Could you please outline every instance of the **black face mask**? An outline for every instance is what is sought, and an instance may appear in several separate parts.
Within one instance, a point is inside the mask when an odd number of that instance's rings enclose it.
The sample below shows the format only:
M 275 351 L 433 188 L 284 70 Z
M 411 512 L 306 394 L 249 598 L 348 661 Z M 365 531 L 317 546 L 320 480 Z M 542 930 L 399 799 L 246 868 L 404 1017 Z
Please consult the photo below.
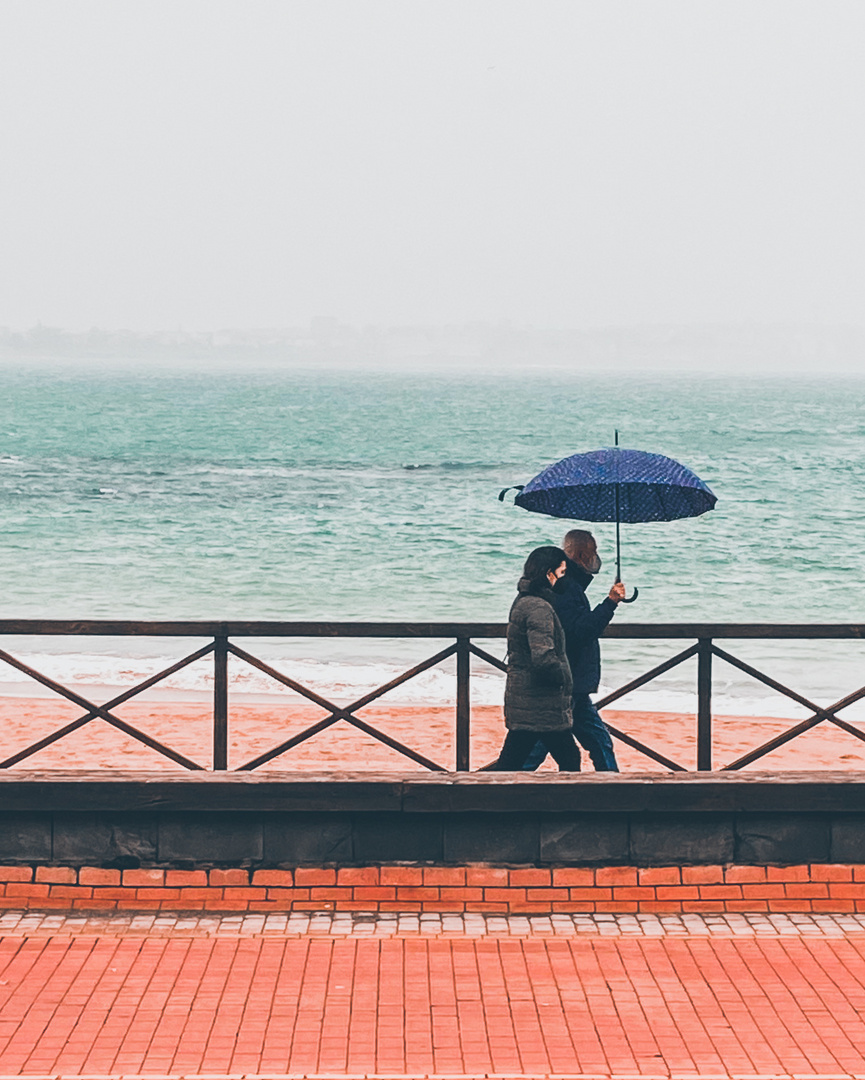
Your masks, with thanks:
M 554 592 L 560 593 L 564 591 L 565 587 L 565 581 L 564 576 L 563 578 L 557 579 L 552 588 Z
M 602 564 L 602 560 L 596 551 L 590 564 L 591 565 L 583 565 L 586 572 L 594 576 L 600 571 Z

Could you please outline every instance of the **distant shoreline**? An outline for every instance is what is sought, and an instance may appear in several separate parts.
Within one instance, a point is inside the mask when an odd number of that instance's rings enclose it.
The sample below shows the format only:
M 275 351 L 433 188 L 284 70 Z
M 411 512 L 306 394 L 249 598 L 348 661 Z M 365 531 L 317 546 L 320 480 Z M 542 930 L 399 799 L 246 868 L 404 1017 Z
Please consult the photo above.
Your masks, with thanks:
M 315 318 L 307 326 L 189 330 L 69 329 L 40 325 L 23 329 L 0 327 L 0 365 L 80 365 L 116 371 L 152 368 L 154 372 L 192 373 L 204 366 L 211 373 L 262 371 L 373 372 L 420 375 L 507 377 L 529 373 L 592 379 L 602 371 L 612 377 L 624 373 L 635 375 L 691 374 L 708 377 L 813 377 L 818 356 L 820 379 L 828 375 L 862 377 L 861 355 L 865 352 L 865 326 L 756 323 L 546 327 L 477 322 L 442 325 L 431 324 L 354 326 L 333 318 Z

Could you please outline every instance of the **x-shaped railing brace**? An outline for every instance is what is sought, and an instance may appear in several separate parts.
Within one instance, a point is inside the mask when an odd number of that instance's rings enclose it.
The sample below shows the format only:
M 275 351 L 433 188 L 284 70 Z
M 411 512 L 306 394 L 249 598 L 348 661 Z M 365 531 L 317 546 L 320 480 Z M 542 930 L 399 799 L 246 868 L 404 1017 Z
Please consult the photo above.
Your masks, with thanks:
M 316 704 L 328 710 L 328 715 L 320 721 L 241 766 L 236 771 L 250 771 L 269 761 L 331 726 L 340 720 L 344 720 L 356 728 L 427 768 L 433 771 L 449 771 L 445 768 L 354 716 L 356 711 L 412 678 L 455 654 L 457 650 L 457 644 L 452 645 L 389 682 L 377 688 L 344 708 L 336 705 L 242 649 L 230 643 L 227 647 L 229 652 Z
M 599 710 L 679 665 L 698 653 L 700 645 L 694 644 L 671 658 L 609 694 L 595 703 L 595 707 Z M 605 726 L 616 738 L 673 771 L 688 771 L 685 767 L 673 761 L 606 722 Z
M 813 702 L 732 655 L 712 644 L 712 653 L 750 676 L 812 710 L 812 716 L 801 722 L 735 761 L 723 766 L 721 771 L 730 771 L 742 768 L 815 726 L 826 719 L 861 741 L 865 741 L 865 732 L 834 715 L 839 711 L 865 697 L 865 686 L 825 708 L 821 708 Z M 699 645 L 694 645 L 628 683 L 595 703 L 597 709 L 601 709 L 688 659 L 699 651 Z M 606 726 L 613 736 L 674 771 L 686 771 L 684 767 L 673 762 L 605 721 Z
M 32 679 L 87 710 L 86 714 L 21 751 L 0 762 L 0 768 L 7 768 L 32 755 L 78 729 L 97 718 L 101 718 L 114 727 L 161 754 L 190 770 L 203 770 L 202 766 L 115 716 L 110 710 L 127 701 L 162 680 L 212 652 L 215 646 L 211 643 L 102 705 L 96 705 L 81 695 L 22 663 L 1 649 L 0 660 L 25 674 Z
M 98 718 L 190 770 L 203 770 L 202 766 L 117 717 L 110 711 L 183 668 L 213 652 L 216 644 L 211 643 L 101 705 L 97 705 L 74 691 L 0 650 L 0 660 L 88 711 L 82 716 L 33 744 L 0 762 L 0 768 L 9 768 Z M 327 710 L 329 715 L 322 720 L 262 755 L 240 767 L 240 771 L 251 770 L 283 753 L 342 719 L 427 768 L 436 771 L 447 771 L 445 767 L 436 763 L 356 717 L 354 712 L 410 679 L 453 655 L 458 647 L 453 645 L 347 706 L 341 708 L 236 646 L 229 644 L 228 651 Z
M 865 734 L 853 725 L 837 717 L 835 713 L 865 697 L 865 687 L 845 696 L 826 708 L 821 708 L 813 702 L 723 650 L 713 645 L 712 650 L 713 654 L 773 689 L 812 710 L 813 715 L 731 763 L 722 767 L 722 771 L 736 770 L 749 764 L 815 726 L 825 720 L 829 721 L 860 740 L 865 742 Z
M 252 655 L 229 643 L 228 651 L 329 712 L 322 720 L 240 767 L 238 771 L 251 771 L 342 720 L 434 772 L 448 770 L 368 724 L 355 715 L 356 711 L 457 652 L 457 645 L 452 645 L 343 708 L 336 705 Z M 42 739 L 0 762 L 0 769 L 14 765 L 98 718 L 187 769 L 201 771 L 204 767 L 113 715 L 111 710 L 194 662 L 213 652 L 216 644 L 212 642 L 100 706 L 0 650 L 0 660 L 86 710 L 85 714 Z M 865 697 L 865 686 L 824 708 L 712 644 L 712 653 L 747 674 L 812 711 L 810 717 L 722 768 L 724 772 L 742 768 L 826 720 L 864 742 L 865 732 L 835 715 L 842 709 Z M 682 663 L 698 652 L 700 646 L 695 644 L 596 702 L 596 708 L 601 709 Z M 607 723 L 607 728 L 616 738 L 673 771 L 687 771 L 684 767 Z M 499 670 L 506 671 L 506 664 L 471 643 L 470 652 Z
M 681 653 L 632 681 L 596 703 L 596 708 L 602 708 L 633 690 L 641 686 L 693 656 L 698 650 L 698 645 L 693 645 Z M 616 738 L 673 771 L 687 771 L 684 767 L 672 761 L 653 749 L 614 727 L 605 721 L 605 726 Z M 502 661 L 472 644 L 469 651 L 502 672 L 507 670 L 506 664 Z

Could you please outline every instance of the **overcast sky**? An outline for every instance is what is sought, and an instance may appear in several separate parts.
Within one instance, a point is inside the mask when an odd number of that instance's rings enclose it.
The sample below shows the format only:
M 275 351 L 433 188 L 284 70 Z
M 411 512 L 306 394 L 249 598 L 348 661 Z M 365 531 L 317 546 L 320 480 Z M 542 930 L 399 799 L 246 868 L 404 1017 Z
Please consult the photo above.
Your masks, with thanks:
M 862 325 L 865 290 L 865 2 L 854 0 L 180 0 L 0 0 L 0 327 L 147 328 L 294 327 L 324 314 L 358 325 L 508 320 L 543 327 L 758 321 Z

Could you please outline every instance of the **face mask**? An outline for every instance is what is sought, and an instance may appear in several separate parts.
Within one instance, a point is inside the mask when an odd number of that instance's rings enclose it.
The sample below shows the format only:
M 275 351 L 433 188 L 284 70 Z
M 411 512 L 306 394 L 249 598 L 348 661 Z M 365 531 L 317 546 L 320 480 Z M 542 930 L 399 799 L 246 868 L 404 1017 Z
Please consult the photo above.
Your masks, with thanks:
M 587 559 L 581 564 L 588 574 L 595 575 L 600 571 L 602 564 L 602 560 L 596 551 L 591 560 Z

